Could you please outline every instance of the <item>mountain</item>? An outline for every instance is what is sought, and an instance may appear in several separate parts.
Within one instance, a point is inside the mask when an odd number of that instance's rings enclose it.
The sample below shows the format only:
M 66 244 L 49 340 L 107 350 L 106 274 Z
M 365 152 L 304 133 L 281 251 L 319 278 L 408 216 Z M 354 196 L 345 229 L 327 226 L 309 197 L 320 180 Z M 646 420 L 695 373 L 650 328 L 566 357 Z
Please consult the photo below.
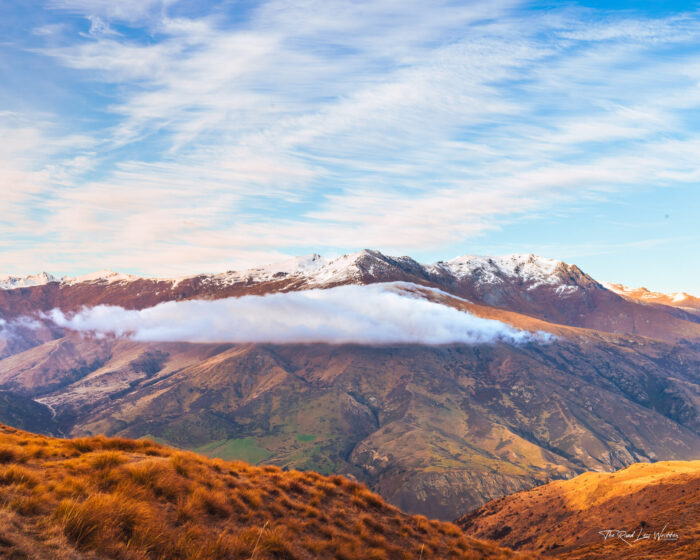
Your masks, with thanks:
M 494 539 L 502 545 L 525 551 L 538 551 L 550 557 L 573 559 L 649 559 L 667 558 L 677 560 L 697 558 L 700 538 L 700 461 L 688 462 L 661 462 L 653 464 L 635 464 L 614 473 L 587 473 L 567 481 L 558 481 L 496 500 L 459 519 L 456 523 L 470 536 Z
M 0 289 L 12 289 L 39 286 L 58 281 L 56 277 L 45 272 L 24 277 L 20 277 L 8 275 L 0 275 Z
M 56 435 L 60 434 L 57 423 L 54 420 L 52 412 L 50 408 L 30 398 L 26 397 L 6 391 L 0 391 L 0 423 L 14 426 L 24 430 L 51 435 Z
M 241 558 L 303 560 L 373 558 L 377 559 L 466 558 L 482 559 L 535 558 L 533 554 L 518 554 L 483 541 L 464 536 L 455 525 L 401 513 L 358 482 L 338 476 L 325 477 L 313 472 L 285 471 L 275 467 L 256 467 L 240 462 L 227 462 L 181 452 L 147 441 L 100 438 L 64 440 L 38 436 L 0 425 L 0 533 L 0 557 L 43 560 L 196 558 L 202 560 Z
M 373 250 L 330 260 L 314 255 L 251 270 L 177 279 L 149 279 L 104 272 L 76 279 L 50 279 L 39 285 L 0 290 L 0 312 L 5 322 L 0 335 L 10 339 L 0 363 L 0 388 L 50 407 L 61 431 L 75 437 L 102 433 L 134 438 L 148 437 L 213 456 L 354 476 L 401 509 L 450 520 L 499 496 L 589 471 L 610 471 L 638 462 L 700 459 L 700 318 L 686 310 L 663 304 L 651 305 L 620 296 L 572 265 L 527 254 L 496 258 L 469 256 L 425 266 L 408 257 L 390 257 Z M 456 310 L 522 330 L 548 334 L 516 343 L 500 340 L 469 344 L 248 344 L 139 341 L 102 334 L 76 333 L 56 326 L 40 314 L 56 308 L 69 312 L 101 304 L 141 310 L 163 302 L 291 292 L 349 285 L 368 286 L 380 283 L 400 292 L 412 302 L 429 301 L 446 310 Z M 353 296 L 363 299 L 363 288 Z
M 668 294 L 653 292 L 643 287 L 639 288 L 630 288 L 620 284 L 608 283 L 604 283 L 606 288 L 631 301 L 645 303 L 652 305 L 659 305 L 675 307 L 696 314 L 700 314 L 700 299 L 684 292 L 679 292 Z
M 188 299 L 214 299 L 235 296 L 324 288 L 348 284 L 364 285 L 383 282 L 408 282 L 440 289 L 450 294 L 492 307 L 517 312 L 555 323 L 617 333 L 636 334 L 671 341 L 700 338 L 700 317 L 679 308 L 667 305 L 645 306 L 624 298 L 602 285 L 573 265 L 532 255 L 514 255 L 499 258 L 468 256 L 424 266 L 409 257 L 388 257 L 377 251 L 365 250 L 331 260 L 314 255 L 245 271 L 171 279 L 142 278 L 110 272 L 58 280 L 49 275 L 42 275 L 43 283 L 22 288 L 0 289 L 0 312 L 5 320 L 55 308 L 70 311 L 101 304 L 118 305 L 128 309 L 143 309 L 161 302 Z

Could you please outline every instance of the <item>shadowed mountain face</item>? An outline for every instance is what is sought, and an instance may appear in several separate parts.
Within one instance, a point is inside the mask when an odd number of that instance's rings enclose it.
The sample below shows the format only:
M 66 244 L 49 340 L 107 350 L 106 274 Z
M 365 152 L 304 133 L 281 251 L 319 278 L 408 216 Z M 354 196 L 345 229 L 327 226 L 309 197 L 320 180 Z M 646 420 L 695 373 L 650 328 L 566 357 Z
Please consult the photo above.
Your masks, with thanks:
M 31 287 L 0 291 L 0 311 L 10 324 L 13 318 L 58 307 L 68 311 L 102 302 L 138 309 L 171 299 L 208 298 L 393 281 L 413 282 L 417 294 L 445 305 L 528 330 L 551 332 L 557 339 L 547 343 L 427 346 L 411 345 L 368 346 L 315 344 L 237 344 L 145 343 L 122 339 L 89 337 L 56 329 L 47 323 L 0 361 L 0 388 L 50 405 L 63 432 L 73 435 L 98 434 L 153 437 L 211 455 L 354 476 L 370 485 L 390 502 L 412 512 L 451 519 L 494 498 L 558 478 L 570 478 L 582 472 L 612 470 L 640 461 L 700 458 L 700 325 L 696 316 L 671 306 L 641 304 L 613 293 L 574 266 L 531 256 L 491 259 L 465 257 L 424 267 L 407 257 L 395 258 L 369 251 L 327 263 L 316 256 L 277 267 L 180 280 L 94 279 L 85 282 L 53 281 Z M 439 288 L 442 292 L 421 292 L 421 286 Z
M 700 461 L 686 462 L 663 462 L 652 464 L 636 464 L 614 473 L 587 473 L 568 481 L 559 481 L 490 502 L 479 509 L 455 521 L 470 536 L 494 539 L 502 545 L 524 551 L 536 551 L 551 557 L 571 559 L 626 559 L 653 560 L 663 558 L 681 560 L 697 558 L 700 533 Z
M 15 426 L 21 429 L 43 434 L 52 435 L 59 435 L 58 424 L 54 421 L 52 411 L 47 406 L 37 402 L 30 398 L 6 391 L 0 391 L 0 423 Z

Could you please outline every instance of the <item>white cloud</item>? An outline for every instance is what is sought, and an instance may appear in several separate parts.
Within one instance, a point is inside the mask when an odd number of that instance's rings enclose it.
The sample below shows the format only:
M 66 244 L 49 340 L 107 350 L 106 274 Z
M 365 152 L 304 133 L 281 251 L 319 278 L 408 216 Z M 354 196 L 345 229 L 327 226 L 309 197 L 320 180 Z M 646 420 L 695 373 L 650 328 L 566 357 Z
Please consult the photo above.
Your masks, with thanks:
M 107 22 L 103 21 L 100 17 L 92 15 L 88 17 L 90 24 L 90 28 L 88 32 L 88 35 L 95 37 L 107 35 L 119 35 L 119 33 L 112 29 Z
M 50 162 L 53 157 L 62 156 L 76 148 L 83 148 L 89 145 L 89 139 L 75 135 L 57 139 L 50 123 L 41 115 L 28 116 L 8 111 L 0 111 L 0 136 L 3 140 L 0 144 L 0 235 L 14 227 L 18 229 L 35 226 L 30 217 L 36 199 L 67 174 L 71 166 L 81 165 L 77 160 L 65 159 L 58 164 Z
M 169 2 L 149 1 L 54 0 L 50 5 L 106 24 L 93 38 L 75 37 L 41 52 L 111 93 L 110 103 L 90 109 L 107 114 L 110 125 L 93 129 L 93 146 L 52 155 L 32 149 L 46 141 L 26 143 L 27 166 L 10 156 L 6 181 L 32 186 L 39 217 L 8 220 L 3 231 L 30 242 L 32 253 L 3 253 L 0 266 L 27 273 L 61 260 L 55 272 L 68 274 L 77 262 L 158 275 L 237 267 L 274 256 L 270 253 L 377 247 L 391 251 L 439 250 L 492 230 L 516 215 L 543 210 L 605 191 L 685 184 L 697 180 L 699 169 L 693 148 L 700 139 L 692 116 L 700 106 L 700 57 L 690 49 L 669 57 L 665 49 L 696 40 L 700 32 L 694 15 L 653 20 L 616 17 L 592 19 L 572 10 L 548 15 L 517 10 L 518 2 L 414 2 L 274 1 L 258 3 L 244 17 L 224 19 L 218 11 L 194 18 L 174 17 Z M 147 39 L 104 34 L 115 25 L 149 28 Z M 83 180 L 85 169 L 98 171 Z
M 500 342 L 519 343 L 550 340 L 551 335 L 541 333 L 535 334 L 519 330 L 498 321 L 485 319 L 412 295 L 409 291 L 411 284 L 394 283 L 363 286 L 342 286 L 336 288 L 212 300 L 169 301 L 144 310 L 129 310 L 113 306 L 96 306 L 68 316 L 58 309 L 48 315 L 59 326 L 100 336 L 111 335 L 142 341 L 162 341 L 260 343 L 322 343 L 395 344 L 406 343 L 429 344 L 479 344 Z
M 35 333 L 39 330 L 44 329 L 44 325 L 39 321 L 35 319 L 27 317 L 21 317 L 14 319 L 8 321 L 0 317 L 0 341 L 14 341 L 12 340 L 22 341 L 29 334 Z

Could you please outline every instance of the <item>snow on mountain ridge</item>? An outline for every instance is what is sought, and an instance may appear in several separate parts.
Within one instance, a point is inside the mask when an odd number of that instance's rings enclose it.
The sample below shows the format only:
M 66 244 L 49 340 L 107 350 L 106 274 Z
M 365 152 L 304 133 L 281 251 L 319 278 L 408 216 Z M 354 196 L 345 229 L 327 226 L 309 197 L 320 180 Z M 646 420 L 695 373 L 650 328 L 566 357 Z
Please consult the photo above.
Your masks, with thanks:
M 173 279 L 156 279 L 172 282 L 174 287 L 186 279 L 202 277 L 204 282 L 228 285 L 243 281 L 261 282 L 288 277 L 304 278 L 311 287 L 337 283 L 358 277 L 361 271 L 358 262 L 362 259 L 369 260 L 367 271 L 370 275 L 376 274 L 378 267 L 386 257 L 379 251 L 365 250 L 331 259 L 327 259 L 315 253 L 241 271 L 231 271 L 217 274 L 195 275 Z M 503 283 L 502 277 L 518 277 L 531 284 L 530 289 L 542 285 L 556 285 L 562 282 L 552 274 L 561 262 L 529 254 L 492 257 L 468 255 L 430 265 L 417 265 L 428 271 L 440 268 L 459 278 L 476 275 L 479 283 Z M 56 281 L 69 286 L 85 282 L 126 282 L 142 279 L 137 276 L 104 270 L 75 277 L 56 278 L 46 273 L 22 278 L 9 276 L 0 280 L 0 289 L 41 285 Z M 393 259 L 400 262 L 403 258 Z
M 600 282 L 604 287 L 623 297 L 648 303 L 658 303 L 676 306 L 682 308 L 688 308 L 695 309 L 700 307 L 700 299 L 685 292 L 678 292 L 664 293 L 651 291 L 644 287 L 636 288 L 631 288 L 620 283 Z
M 233 271 L 205 276 L 204 281 L 208 283 L 218 283 L 222 285 L 228 285 L 243 281 L 261 282 L 285 278 L 290 276 L 305 278 L 309 280 L 315 280 L 324 283 L 323 279 L 331 281 L 334 276 L 342 275 L 342 270 L 350 268 L 351 263 L 344 267 L 338 265 L 341 260 L 350 260 L 351 255 L 337 259 L 329 260 L 315 253 L 310 255 L 291 258 L 280 262 L 239 271 Z M 185 279 L 176 279 L 175 285 Z
M 276 263 L 255 267 L 241 271 L 230 271 L 214 274 L 188 276 L 172 280 L 174 287 L 186 279 L 201 277 L 203 276 L 206 283 L 217 283 L 223 285 L 227 285 L 247 280 L 257 281 L 255 282 L 267 281 L 291 275 L 298 275 L 308 271 L 312 271 L 323 265 L 326 262 L 324 258 L 315 253 L 310 255 L 295 257 Z
M 110 283 L 114 282 L 129 281 L 140 279 L 140 277 L 134 275 L 116 272 L 109 270 L 104 270 L 75 277 L 63 277 L 60 282 L 71 285 L 87 282 L 105 282 Z
M 133 275 L 104 270 L 75 277 L 66 277 L 58 278 L 48 273 L 44 272 L 32 275 L 22 277 L 8 275 L 0 276 L 0 289 L 7 290 L 45 285 L 53 282 L 57 282 L 66 285 L 73 285 L 81 283 L 94 282 L 105 282 L 107 283 L 138 280 L 140 277 Z
M 256 267 L 244 271 L 249 274 L 253 272 L 265 277 L 281 273 L 286 274 L 297 274 L 307 272 L 312 272 L 325 265 L 329 262 L 320 255 L 313 253 L 313 254 L 304 256 L 294 257 L 277 263 Z
M 562 281 L 555 273 L 558 267 L 564 263 L 560 261 L 531 254 L 514 254 L 498 257 L 467 255 L 458 257 L 446 262 L 436 264 L 459 278 L 470 277 L 476 277 L 477 282 L 484 284 L 498 284 L 503 282 L 503 276 L 510 278 L 518 278 L 531 284 L 527 289 L 533 289 L 542 285 L 561 285 Z
M 357 278 L 360 273 L 360 269 L 357 262 L 364 257 L 382 258 L 383 254 L 377 251 L 365 250 L 332 259 L 327 259 L 316 253 L 304 256 L 296 257 L 280 262 L 239 271 L 233 271 L 205 276 L 204 281 L 208 283 L 218 283 L 222 285 L 229 285 L 244 281 L 261 282 L 291 277 L 304 279 L 309 286 L 321 286 L 338 283 L 350 279 Z M 182 282 L 184 278 L 174 280 L 175 284 Z
M 559 296 L 568 296 L 582 289 L 567 279 L 567 275 L 560 273 L 570 268 L 561 261 L 530 254 L 515 254 L 503 256 L 488 256 L 466 255 L 428 265 L 418 263 L 407 257 L 387 257 L 378 251 L 364 250 L 330 259 L 314 254 L 291 258 L 280 262 L 239 271 L 231 271 L 215 274 L 202 274 L 173 279 L 153 278 L 152 281 L 169 282 L 174 287 L 186 280 L 197 279 L 206 284 L 227 286 L 243 282 L 256 283 L 293 278 L 299 280 L 309 287 L 322 287 L 360 279 L 364 274 L 376 278 L 382 278 L 382 272 L 399 269 L 420 274 L 446 274 L 458 280 L 470 278 L 478 285 L 501 284 L 515 280 L 525 285 L 525 290 L 533 290 L 541 286 L 552 286 Z M 0 277 L 0 289 L 10 289 L 59 282 L 65 285 L 74 285 L 82 283 L 105 283 L 128 282 L 142 279 L 141 277 L 106 270 L 80 276 L 58 278 L 46 273 L 21 278 L 12 276 Z M 621 289 L 618 285 L 606 284 L 607 288 L 619 294 Z M 679 303 L 688 294 L 672 294 Z
M 45 272 L 23 277 L 7 275 L 0 276 L 0 289 L 4 290 L 28 287 L 38 286 L 57 281 L 55 277 Z

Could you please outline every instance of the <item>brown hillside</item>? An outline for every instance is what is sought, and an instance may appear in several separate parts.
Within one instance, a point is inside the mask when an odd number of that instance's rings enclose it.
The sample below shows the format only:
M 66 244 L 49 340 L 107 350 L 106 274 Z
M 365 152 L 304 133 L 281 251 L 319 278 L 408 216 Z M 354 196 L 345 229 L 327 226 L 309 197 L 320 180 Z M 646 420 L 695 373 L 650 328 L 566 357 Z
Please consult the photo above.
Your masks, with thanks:
M 650 464 L 636 464 L 614 473 L 587 473 L 567 481 L 558 481 L 496 500 L 459 519 L 456 523 L 472 536 L 496 540 L 499 544 L 520 550 L 537 551 L 547 556 L 570 559 L 698 559 L 700 551 L 700 461 L 669 461 Z M 677 538 L 657 539 L 655 533 L 677 534 Z M 599 531 L 612 530 L 616 533 L 605 540 Z
M 284 471 L 276 467 L 253 467 L 244 463 L 208 459 L 192 453 L 179 452 L 151 442 L 100 437 L 71 440 L 54 439 L 0 426 L 0 556 L 19 559 L 92 559 L 96 558 L 143 559 L 315 559 L 504 558 L 523 557 L 495 545 L 464 536 L 455 525 L 404 514 L 358 483 L 339 476 L 325 477 L 312 472 Z

